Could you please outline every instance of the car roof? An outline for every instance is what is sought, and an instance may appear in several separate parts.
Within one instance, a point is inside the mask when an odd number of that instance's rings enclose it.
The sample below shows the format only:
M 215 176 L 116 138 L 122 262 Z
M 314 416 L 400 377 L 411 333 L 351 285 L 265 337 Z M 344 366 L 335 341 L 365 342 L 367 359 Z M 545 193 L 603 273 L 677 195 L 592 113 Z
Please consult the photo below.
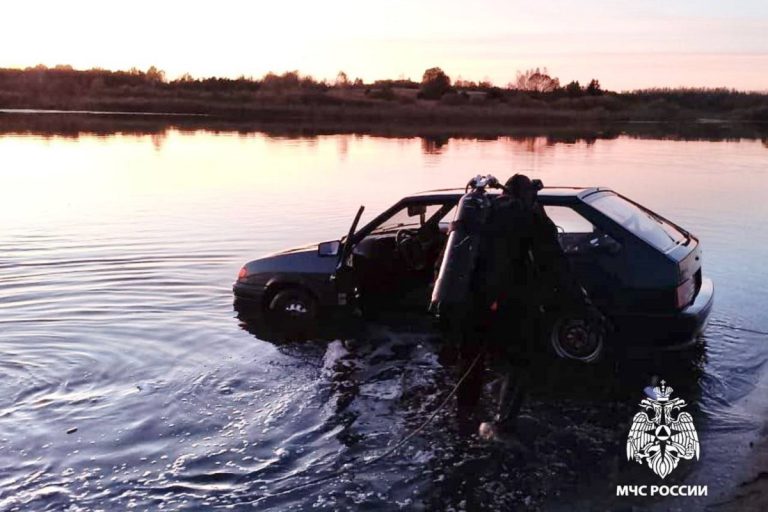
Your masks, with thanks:
M 597 192 L 610 191 L 610 189 L 603 187 L 544 187 L 538 194 L 539 198 L 544 199 L 553 198 L 551 199 L 564 198 L 583 199 L 587 196 Z M 420 192 L 413 194 L 407 197 L 414 197 L 438 199 L 441 198 L 453 198 L 457 199 L 466 193 L 464 188 L 451 188 L 449 189 L 439 189 Z M 497 190 L 489 190 L 488 192 L 494 194 L 500 193 Z

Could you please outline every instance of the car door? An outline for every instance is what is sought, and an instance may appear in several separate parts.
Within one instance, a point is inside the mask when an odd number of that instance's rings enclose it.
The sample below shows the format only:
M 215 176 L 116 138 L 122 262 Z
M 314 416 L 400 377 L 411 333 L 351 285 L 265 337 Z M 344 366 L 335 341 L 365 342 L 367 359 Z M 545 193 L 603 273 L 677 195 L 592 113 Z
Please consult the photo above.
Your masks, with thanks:
M 355 278 L 359 294 L 364 303 L 378 309 L 427 309 L 434 277 L 434 266 L 445 242 L 445 234 L 441 227 L 440 222 L 454 205 L 444 198 L 430 198 L 414 197 L 405 199 L 375 219 L 354 236 L 355 241 L 349 259 Z M 410 257 L 404 245 L 409 245 L 417 254 Z
M 597 304 L 611 304 L 621 286 L 621 274 L 624 263 L 621 256 L 622 246 L 614 239 L 569 205 L 545 205 L 545 211 L 558 228 L 558 240 L 581 284 L 587 291 L 591 299 Z

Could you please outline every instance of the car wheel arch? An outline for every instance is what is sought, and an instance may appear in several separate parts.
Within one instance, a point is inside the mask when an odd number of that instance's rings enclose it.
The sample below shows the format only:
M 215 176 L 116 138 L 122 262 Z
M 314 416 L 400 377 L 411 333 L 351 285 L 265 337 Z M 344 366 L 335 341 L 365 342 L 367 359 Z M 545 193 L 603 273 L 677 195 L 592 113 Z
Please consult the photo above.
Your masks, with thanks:
M 295 281 L 273 280 L 267 283 L 262 303 L 262 306 L 265 311 L 268 310 L 272 301 L 280 292 L 291 289 L 296 289 L 307 293 L 319 304 L 319 299 L 316 293 L 308 285 Z

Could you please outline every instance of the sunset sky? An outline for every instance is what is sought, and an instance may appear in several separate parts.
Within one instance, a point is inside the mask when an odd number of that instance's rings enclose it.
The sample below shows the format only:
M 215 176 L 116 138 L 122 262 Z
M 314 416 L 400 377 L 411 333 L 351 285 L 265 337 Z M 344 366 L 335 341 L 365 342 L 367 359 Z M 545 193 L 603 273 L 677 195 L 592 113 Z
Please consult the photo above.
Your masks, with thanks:
M 516 71 L 538 66 L 546 68 L 563 82 L 598 78 L 606 89 L 623 90 L 655 86 L 725 86 L 739 89 L 768 91 L 768 2 L 762 0 L 727 2 L 719 0 L 675 0 L 550 2 L 425 0 L 350 1 L 344 0 L 263 2 L 230 0 L 173 2 L 160 0 L 123 2 L 72 0 L 65 2 L 9 2 L 2 7 L 3 27 L 0 33 L 0 67 L 70 64 L 77 68 L 145 69 L 153 65 L 165 70 L 171 79 L 189 71 L 194 76 L 254 76 L 296 69 L 319 78 L 332 79 L 340 69 L 366 80 L 403 77 L 419 79 L 426 68 L 439 65 L 453 78 L 488 79 L 501 86 L 514 79 Z

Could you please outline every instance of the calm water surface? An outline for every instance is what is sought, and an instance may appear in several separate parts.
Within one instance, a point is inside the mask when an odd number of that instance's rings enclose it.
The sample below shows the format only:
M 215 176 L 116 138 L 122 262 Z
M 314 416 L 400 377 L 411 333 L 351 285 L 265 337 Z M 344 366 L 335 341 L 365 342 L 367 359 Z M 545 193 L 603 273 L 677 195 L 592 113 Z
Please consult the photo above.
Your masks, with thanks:
M 686 227 L 703 239 L 705 274 L 715 280 L 717 303 L 701 357 L 689 365 L 670 361 L 667 379 L 691 404 L 703 448 L 701 462 L 682 462 L 671 481 L 709 485 L 709 499 L 684 502 L 693 508 L 722 499 L 753 472 L 751 465 L 768 410 L 768 338 L 732 327 L 767 331 L 768 277 L 763 265 L 768 258 L 768 146 L 759 140 L 687 141 L 618 138 L 554 143 L 545 138 L 435 141 L 343 135 L 291 138 L 256 134 L 169 131 L 152 135 L 119 134 L 107 136 L 0 135 L 0 510 L 191 509 L 256 505 L 263 509 L 476 508 L 525 505 L 567 509 L 575 503 L 615 506 L 615 484 L 651 483 L 648 470 L 624 461 L 624 441 L 641 389 L 615 389 L 611 370 L 575 370 L 575 385 L 546 379 L 525 410 L 543 426 L 524 440 L 525 449 L 489 445 L 462 431 L 450 409 L 397 454 L 362 469 L 356 462 L 374 456 L 419 423 L 438 404 L 456 380 L 451 368 L 438 362 L 438 344 L 427 325 L 372 323 L 350 340 L 275 344 L 250 333 L 234 316 L 230 286 L 242 263 L 265 253 L 308 242 L 335 239 L 345 232 L 358 205 L 365 204 L 368 219 L 409 192 L 461 185 L 479 171 L 503 177 L 523 170 L 551 185 L 600 185 L 614 188 Z M 310 480 L 346 466 L 353 469 L 314 486 Z

